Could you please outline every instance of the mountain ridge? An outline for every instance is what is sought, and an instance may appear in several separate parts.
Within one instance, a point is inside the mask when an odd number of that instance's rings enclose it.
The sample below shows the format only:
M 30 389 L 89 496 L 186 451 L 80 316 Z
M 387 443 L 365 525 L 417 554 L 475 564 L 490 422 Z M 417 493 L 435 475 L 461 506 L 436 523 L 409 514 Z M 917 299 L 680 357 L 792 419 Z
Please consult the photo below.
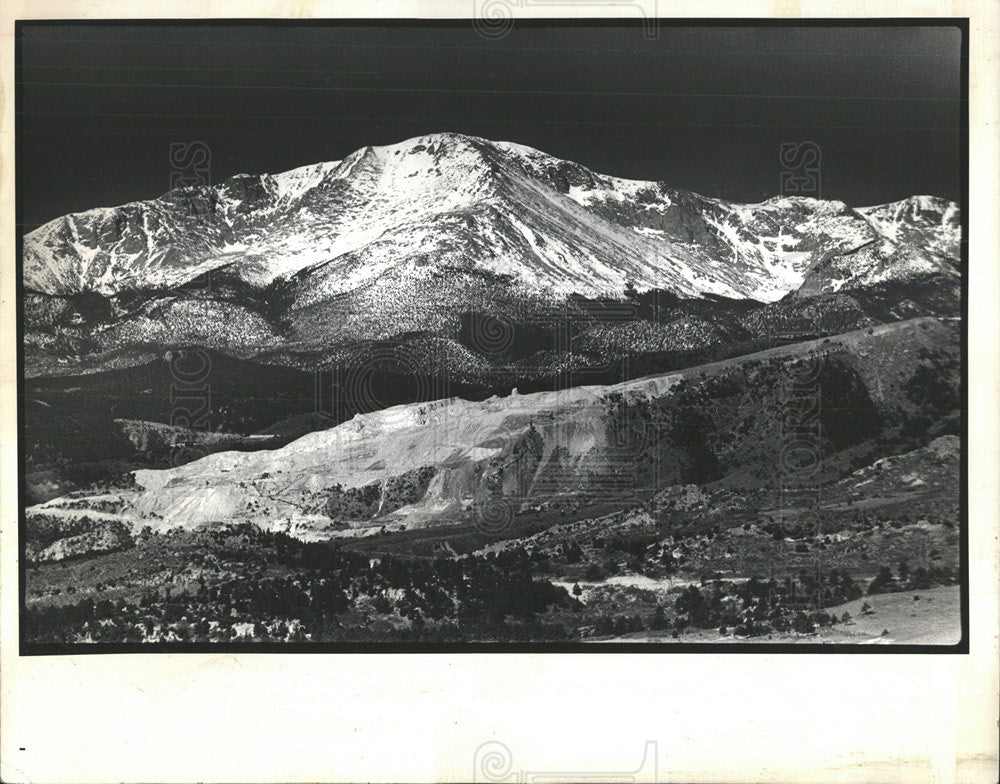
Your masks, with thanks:
M 519 144 L 448 133 L 426 135 L 382 147 L 364 147 L 337 161 L 313 164 L 272 175 L 236 175 L 216 185 L 175 189 L 158 198 L 60 216 L 25 236 L 24 286 L 39 293 L 62 295 L 91 291 L 107 297 L 145 286 L 175 287 L 214 269 L 228 269 L 255 288 L 309 277 L 317 271 L 311 299 L 352 291 L 394 270 L 410 276 L 454 266 L 506 275 L 535 293 L 605 295 L 632 285 L 638 289 L 661 288 L 686 296 L 720 295 L 772 301 L 799 289 L 813 266 L 876 241 L 886 259 L 902 244 L 916 247 L 941 271 L 958 259 L 959 205 L 936 197 L 918 196 L 872 207 L 852 208 L 841 202 L 780 195 L 756 204 L 737 204 L 669 187 L 665 183 L 612 177 Z

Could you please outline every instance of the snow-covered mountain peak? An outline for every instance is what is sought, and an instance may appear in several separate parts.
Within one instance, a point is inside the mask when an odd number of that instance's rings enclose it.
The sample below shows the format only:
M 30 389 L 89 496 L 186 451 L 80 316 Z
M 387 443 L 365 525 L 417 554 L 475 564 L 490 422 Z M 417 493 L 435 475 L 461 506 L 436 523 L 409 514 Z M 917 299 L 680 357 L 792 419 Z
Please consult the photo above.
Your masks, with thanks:
M 956 259 L 960 257 L 961 232 L 961 216 L 959 206 L 955 203 L 943 198 L 925 195 L 917 195 L 898 201 L 857 209 L 858 214 L 862 215 L 889 243 L 897 244 L 902 243 L 919 245 L 938 256 Z
M 239 174 L 213 186 L 179 188 L 157 199 L 63 216 L 28 234 L 24 240 L 24 282 L 27 289 L 52 295 L 88 291 L 111 295 L 135 289 L 169 289 L 219 266 L 255 288 L 293 280 L 302 292 L 303 304 L 352 291 L 390 274 L 401 292 L 409 281 L 446 278 L 455 268 L 504 277 L 542 295 L 615 296 L 629 283 L 638 289 L 661 288 L 685 296 L 711 294 L 773 301 L 799 288 L 814 265 L 880 241 L 882 257 L 890 258 L 899 244 L 912 244 L 943 258 L 957 258 L 961 231 L 957 204 L 925 195 L 855 211 L 842 202 L 792 196 L 773 197 L 757 204 L 737 204 L 669 187 L 661 182 L 616 178 L 515 142 L 498 142 L 456 133 L 433 133 L 382 146 L 365 146 L 339 160 L 313 164 L 272 175 Z

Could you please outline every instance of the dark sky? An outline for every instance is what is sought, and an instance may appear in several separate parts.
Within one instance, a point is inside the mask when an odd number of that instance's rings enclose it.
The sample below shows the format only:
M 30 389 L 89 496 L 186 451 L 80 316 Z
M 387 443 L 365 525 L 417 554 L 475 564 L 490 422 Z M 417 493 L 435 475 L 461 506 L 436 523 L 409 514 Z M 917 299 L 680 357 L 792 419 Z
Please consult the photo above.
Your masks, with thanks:
M 734 200 L 757 201 L 780 192 L 782 142 L 812 141 L 819 144 L 821 196 L 860 206 L 926 193 L 961 200 L 960 33 L 958 27 L 808 28 L 673 28 L 664 20 L 651 40 L 640 26 L 521 26 L 499 39 L 485 39 L 467 21 L 450 27 L 23 25 L 18 142 L 24 230 L 71 211 L 158 196 L 170 188 L 170 143 L 204 141 L 211 147 L 211 177 L 215 183 L 239 172 L 278 172 L 303 164 L 339 159 L 361 146 L 391 143 L 425 133 L 448 130 L 525 143 L 607 174 L 664 181 L 673 186 Z

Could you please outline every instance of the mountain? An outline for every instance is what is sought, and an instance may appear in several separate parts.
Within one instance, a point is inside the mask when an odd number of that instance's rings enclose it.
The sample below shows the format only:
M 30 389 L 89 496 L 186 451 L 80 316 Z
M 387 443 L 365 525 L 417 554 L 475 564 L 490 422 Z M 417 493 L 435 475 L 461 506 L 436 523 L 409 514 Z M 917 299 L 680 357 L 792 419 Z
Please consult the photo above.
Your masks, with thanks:
M 739 356 L 773 346 L 924 316 L 954 317 L 960 310 L 960 222 L 957 204 L 927 196 L 857 210 L 835 201 L 780 196 L 754 205 L 733 204 L 653 182 L 613 178 L 521 145 L 452 134 L 435 134 L 274 175 L 239 175 L 214 186 L 175 189 L 160 198 L 64 216 L 24 237 L 24 349 L 29 437 L 26 450 L 32 496 L 39 500 L 134 470 L 188 459 L 178 442 L 244 450 L 279 447 L 295 436 L 387 407 L 459 396 L 476 401 L 517 388 L 524 393 L 615 383 Z M 176 432 L 173 370 L 168 357 L 204 349 L 211 365 L 211 403 L 203 432 Z M 94 428 L 108 435 L 99 449 L 84 449 Z
M 622 298 L 624 290 L 660 290 L 688 298 L 715 296 L 772 302 L 797 291 L 803 296 L 928 275 L 957 279 L 960 237 L 959 207 L 927 195 L 865 209 L 803 197 L 776 197 L 757 204 L 734 204 L 652 182 L 613 178 L 521 145 L 454 134 L 432 134 L 389 146 L 363 148 L 338 161 L 312 165 L 275 175 L 237 175 L 217 185 L 178 188 L 156 199 L 66 215 L 24 236 L 24 279 L 30 348 L 49 349 L 60 334 L 70 353 L 76 325 L 103 350 L 141 343 L 204 339 L 216 347 L 276 345 L 296 341 L 388 337 L 410 329 L 455 330 L 455 314 L 464 310 L 497 312 L 524 317 L 570 295 Z

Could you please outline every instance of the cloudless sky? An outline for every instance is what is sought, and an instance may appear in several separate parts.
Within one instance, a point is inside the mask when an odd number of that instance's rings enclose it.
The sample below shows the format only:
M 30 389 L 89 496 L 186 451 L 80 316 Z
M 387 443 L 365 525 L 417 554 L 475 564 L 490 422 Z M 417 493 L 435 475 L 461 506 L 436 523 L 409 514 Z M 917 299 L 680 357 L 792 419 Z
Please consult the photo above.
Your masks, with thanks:
M 642 26 L 519 26 L 497 39 L 484 38 L 468 21 L 445 26 L 79 25 L 22 25 L 18 136 L 23 231 L 65 213 L 162 195 L 171 185 L 170 143 L 204 141 L 211 149 L 211 177 L 215 183 L 240 172 L 277 172 L 314 162 L 340 159 L 359 147 L 391 143 L 430 132 L 453 131 L 523 143 L 611 175 L 662 181 L 712 196 L 754 202 L 780 192 L 782 142 L 813 141 L 820 147 L 820 195 L 861 207 L 923 193 L 961 199 L 961 36 L 958 27 L 779 27 L 709 28 L 673 27 L 664 19 L 654 31 Z

